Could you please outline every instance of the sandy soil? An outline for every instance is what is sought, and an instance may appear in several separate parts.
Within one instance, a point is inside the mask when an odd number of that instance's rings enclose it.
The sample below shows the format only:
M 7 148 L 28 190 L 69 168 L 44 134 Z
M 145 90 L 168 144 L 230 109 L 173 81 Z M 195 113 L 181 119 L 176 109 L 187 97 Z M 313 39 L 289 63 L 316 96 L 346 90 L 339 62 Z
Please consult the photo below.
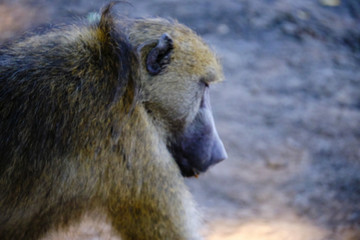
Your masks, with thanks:
M 228 151 L 229 159 L 215 167 L 198 179 L 189 179 L 187 182 L 204 216 L 204 234 L 210 240 L 360 240 L 360 11 L 360 3 L 356 0 L 299 1 L 283 0 L 254 0 L 190 1 L 158 0 L 150 1 L 132 1 L 133 8 L 125 5 L 118 10 L 131 16 L 159 16 L 175 18 L 193 28 L 215 49 L 222 61 L 227 81 L 212 88 L 212 102 L 218 129 Z M 102 6 L 102 1 L 19 1 L 0 2 L 0 39 L 5 40 L 32 25 L 60 21 L 77 16 L 86 17 L 87 13 Z M 88 218 L 79 226 L 70 231 L 79 233 L 77 239 L 114 239 L 105 225 L 98 225 Z M 92 238 L 87 234 L 93 231 Z

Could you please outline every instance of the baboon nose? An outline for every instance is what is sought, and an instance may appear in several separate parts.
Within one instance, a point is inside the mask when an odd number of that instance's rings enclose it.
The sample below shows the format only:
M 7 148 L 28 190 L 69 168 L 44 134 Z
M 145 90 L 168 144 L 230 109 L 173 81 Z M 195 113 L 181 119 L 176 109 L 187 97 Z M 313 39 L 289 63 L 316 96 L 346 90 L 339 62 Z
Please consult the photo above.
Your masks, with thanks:
M 220 138 L 217 138 L 213 146 L 212 151 L 211 160 L 211 164 L 215 164 L 220 162 L 226 159 L 228 156 L 223 144 Z

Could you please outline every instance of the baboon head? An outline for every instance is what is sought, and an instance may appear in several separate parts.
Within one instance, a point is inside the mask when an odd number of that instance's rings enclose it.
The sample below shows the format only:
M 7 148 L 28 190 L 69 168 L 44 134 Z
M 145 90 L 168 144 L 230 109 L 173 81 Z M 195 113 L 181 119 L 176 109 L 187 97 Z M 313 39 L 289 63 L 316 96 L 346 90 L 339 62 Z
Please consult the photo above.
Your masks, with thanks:
M 170 22 L 163 19 L 148 19 L 144 20 L 136 20 L 133 24 L 129 36 L 130 40 L 137 48 L 141 64 L 141 86 L 144 105 L 152 119 L 162 132 L 167 142 L 168 148 L 177 162 L 183 176 L 190 177 L 205 171 L 211 166 L 227 158 L 226 152 L 215 126 L 210 103 L 209 89 L 211 84 L 222 80 L 223 76 L 221 66 L 213 53 L 205 43 L 196 34 L 186 27 L 175 22 Z

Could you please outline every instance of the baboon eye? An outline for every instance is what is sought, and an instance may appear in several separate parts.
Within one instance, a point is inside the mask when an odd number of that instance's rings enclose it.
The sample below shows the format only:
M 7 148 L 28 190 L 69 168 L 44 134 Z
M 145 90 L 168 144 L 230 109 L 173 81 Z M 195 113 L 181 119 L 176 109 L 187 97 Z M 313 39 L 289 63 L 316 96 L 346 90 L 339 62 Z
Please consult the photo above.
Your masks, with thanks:
M 201 86 L 201 90 L 200 90 L 202 95 L 201 97 L 200 106 L 198 107 L 202 108 L 205 107 L 205 96 L 209 90 L 209 83 L 208 83 L 204 80 L 202 78 L 200 82 Z
M 201 78 L 200 81 L 201 85 L 202 83 L 207 89 L 209 87 L 209 83 L 204 79 L 206 78 Z

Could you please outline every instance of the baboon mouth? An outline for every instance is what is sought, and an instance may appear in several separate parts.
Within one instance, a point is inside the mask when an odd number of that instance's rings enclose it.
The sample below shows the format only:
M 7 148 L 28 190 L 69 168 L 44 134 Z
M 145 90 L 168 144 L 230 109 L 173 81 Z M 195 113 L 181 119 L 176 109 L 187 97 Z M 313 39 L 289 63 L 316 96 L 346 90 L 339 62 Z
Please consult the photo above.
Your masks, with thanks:
M 207 171 L 209 167 L 216 164 L 217 162 L 210 158 L 212 157 L 196 151 L 186 151 L 189 149 L 184 149 L 181 144 L 171 143 L 168 145 L 168 149 L 171 154 L 176 162 L 183 177 L 198 177 L 202 173 Z
M 207 170 L 201 170 L 194 168 L 192 168 L 189 166 L 180 165 L 178 162 L 178 165 L 180 169 L 181 173 L 183 177 L 193 177 L 198 178 L 200 174 L 206 171 Z
M 176 155 L 174 157 L 177 164 L 183 177 L 196 177 L 196 179 L 199 175 L 207 170 L 209 166 L 205 165 L 206 166 L 197 166 L 197 161 L 194 159 L 190 159 L 186 158 L 181 155 Z
M 196 178 L 198 178 L 198 177 L 200 173 L 201 172 L 199 172 L 195 169 L 193 169 L 194 175 L 192 175 Z
M 185 169 L 180 167 L 181 172 L 184 177 L 193 177 L 198 178 L 199 175 L 203 172 L 205 172 L 198 169 L 194 168 L 189 169 L 191 168 L 185 170 Z

